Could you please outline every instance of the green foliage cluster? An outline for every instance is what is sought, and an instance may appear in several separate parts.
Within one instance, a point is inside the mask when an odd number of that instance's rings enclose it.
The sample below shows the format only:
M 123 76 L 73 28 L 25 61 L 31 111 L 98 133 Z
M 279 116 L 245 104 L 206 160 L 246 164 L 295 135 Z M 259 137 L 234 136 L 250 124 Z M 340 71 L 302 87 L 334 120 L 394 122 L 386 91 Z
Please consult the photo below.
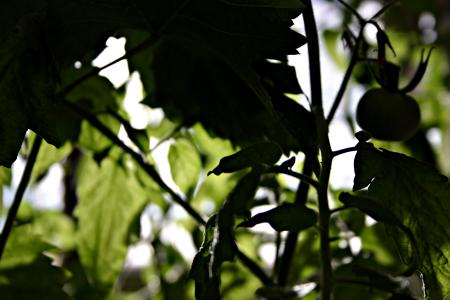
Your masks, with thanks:
M 448 119 L 441 99 L 446 74 L 437 71 L 426 77 L 426 68 L 439 69 L 430 57 L 422 55 L 415 75 L 401 72 L 388 50 L 399 45 L 391 38 L 404 30 L 389 13 L 398 9 L 390 3 L 367 20 L 354 9 L 361 1 L 334 3 L 345 17 L 338 29 L 328 30 L 321 35 L 335 60 L 348 66 L 330 111 L 325 115 L 322 95 L 318 33 L 311 0 L 177 0 L 163 1 L 122 0 L 18 1 L 3 2 L 0 19 L 0 219 L 4 225 L 0 236 L 0 299 L 255 299 L 444 299 L 450 295 L 450 187 L 443 158 L 434 152 L 429 133 L 437 130 L 448 144 Z M 414 95 L 421 110 L 421 126 L 394 140 L 408 140 L 394 143 L 373 139 L 369 132 L 355 132 L 355 113 L 346 110 L 347 123 L 357 139 L 346 149 L 332 149 L 328 132 L 347 88 L 357 84 L 373 90 L 378 85 L 397 96 Z M 125 109 L 126 87 L 115 87 L 98 72 L 125 59 L 131 72 L 140 76 L 145 96 L 140 105 L 154 115 L 159 108 L 165 117 L 142 128 L 133 127 L 133 116 Z M 39 210 L 23 200 L 27 186 L 39 186 L 53 165 L 63 167 L 63 208 L 59 210 Z M 336 157 L 355 151 L 353 190 L 335 191 L 330 184 L 331 168 Z M 303 93 L 287 55 L 296 55 L 298 47 L 308 47 L 311 92 L 307 105 L 297 101 Z M 125 37 L 127 53 L 104 67 L 94 67 L 92 61 L 103 50 L 107 37 Z M 10 207 L 3 206 L 3 187 L 12 185 L 13 162 L 27 161 Z M 373 98 L 375 108 L 358 117 L 361 125 L 387 110 L 391 119 L 406 117 L 407 111 L 392 111 L 392 104 L 382 98 L 382 111 Z M 408 72 L 413 53 L 407 47 L 413 38 L 399 41 L 401 64 Z M 300 14 L 305 23 L 305 35 L 295 32 L 291 27 Z M 375 26 L 377 42 L 369 42 L 364 33 L 368 26 Z M 346 44 L 351 57 L 337 51 L 340 36 Z M 148 260 L 132 257 L 138 248 L 147 250 Z M 383 132 L 395 132 L 394 124 L 383 124 Z M 439 59 L 446 59 L 445 49 L 434 52 Z M 167 145 L 166 157 L 156 154 Z M 293 189 L 288 176 L 299 182 Z M 360 250 L 352 244 L 360 241 Z

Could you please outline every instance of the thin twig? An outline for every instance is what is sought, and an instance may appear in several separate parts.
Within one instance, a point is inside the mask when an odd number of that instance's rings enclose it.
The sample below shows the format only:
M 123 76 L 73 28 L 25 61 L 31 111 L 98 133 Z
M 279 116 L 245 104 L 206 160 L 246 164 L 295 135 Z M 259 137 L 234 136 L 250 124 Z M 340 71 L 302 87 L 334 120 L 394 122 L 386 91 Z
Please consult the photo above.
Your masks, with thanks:
M 340 104 L 353 72 L 354 67 L 356 66 L 359 60 L 359 53 L 358 53 L 360 46 L 361 41 L 362 43 L 363 31 L 364 27 L 362 27 L 359 33 L 354 46 L 352 56 L 344 76 L 341 83 L 340 87 L 336 95 L 329 113 L 327 117 L 327 123 L 330 124 Z
M 350 206 L 344 205 L 339 207 L 338 207 L 330 210 L 330 214 L 332 214 L 345 210 L 346 210 L 354 207 Z
M 116 145 L 121 148 L 132 157 L 145 172 L 165 191 L 170 194 L 174 202 L 175 202 L 184 208 L 188 214 L 192 216 L 199 224 L 204 225 L 207 223 L 203 218 L 189 203 L 184 200 L 164 182 L 154 167 L 147 162 L 144 156 L 136 152 L 122 142 L 119 138 L 94 116 L 72 103 L 68 102 L 63 102 L 69 107 L 79 114 L 98 130 L 108 138 Z M 238 249 L 237 250 L 237 254 L 242 263 L 256 276 L 265 284 L 270 284 L 271 280 L 257 264 Z
M 242 252 L 238 249 L 237 250 L 237 255 L 239 259 L 255 276 L 259 278 L 261 282 L 265 285 L 271 285 L 272 281 L 268 275 L 259 267 L 259 265 Z
M 121 140 L 101 122 L 97 118 L 75 104 L 67 101 L 63 103 L 76 112 L 85 119 L 93 126 L 113 142 L 113 143 L 121 148 L 133 158 L 139 165 L 163 190 L 170 194 L 174 202 L 175 202 L 181 206 L 193 217 L 201 224 L 205 226 L 206 222 L 203 218 L 189 203 L 185 201 L 165 183 L 158 173 L 154 167 L 147 162 L 145 157 L 138 153 L 133 150 L 129 147 Z
M 8 212 L 7 218 L 4 225 L 2 232 L 0 236 L 0 260 L 2 256 L 15 219 L 23 197 L 25 191 L 28 184 L 30 180 L 32 171 L 36 161 L 40 148 L 42 142 L 42 138 L 40 136 L 36 135 L 35 139 L 32 146 L 25 168 L 18 186 L 14 197 L 13 202 Z
M 290 231 L 287 236 L 282 257 L 281 258 L 279 270 L 277 283 L 282 286 L 284 286 L 288 284 L 289 275 L 292 264 L 292 262 L 296 249 L 299 233 L 298 231 Z M 310 185 L 304 181 L 300 181 L 296 194 L 295 203 L 302 205 L 305 205 L 307 200 Z M 312 165 L 313 167 L 311 156 L 306 156 L 304 163 L 302 172 L 305 176 L 312 175 Z
M 377 18 L 383 14 L 391 7 L 395 4 L 399 3 L 399 0 L 394 0 L 387 4 L 383 7 L 369 19 L 373 19 Z
M 361 25 L 365 21 L 364 19 L 354 8 L 342 0 L 338 0 L 339 4 L 340 3 L 347 9 L 357 18 Z
M 334 157 L 347 153 L 355 151 L 357 151 L 361 148 L 356 146 L 354 147 L 350 147 L 334 151 L 333 152 L 332 154 L 333 156 Z
M 285 174 L 296 178 L 312 186 L 317 189 L 319 185 L 319 183 L 315 180 L 308 176 L 304 174 L 296 172 L 286 168 L 284 168 L 280 166 L 273 166 L 264 172 L 269 173 Z

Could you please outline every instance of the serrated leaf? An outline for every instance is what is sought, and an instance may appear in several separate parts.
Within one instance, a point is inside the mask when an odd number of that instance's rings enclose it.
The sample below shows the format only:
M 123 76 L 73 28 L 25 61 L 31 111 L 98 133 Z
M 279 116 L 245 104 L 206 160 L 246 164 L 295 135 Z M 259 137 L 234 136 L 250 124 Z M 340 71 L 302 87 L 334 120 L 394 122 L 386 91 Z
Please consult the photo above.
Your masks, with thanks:
M 117 279 L 123 265 L 127 250 L 127 242 L 130 229 L 135 219 L 139 217 L 143 207 L 146 203 L 146 194 L 132 173 L 128 173 L 120 163 L 107 158 L 98 166 L 94 161 L 86 159 L 79 168 L 80 177 L 77 190 L 79 198 L 79 202 L 74 214 L 78 217 L 79 228 L 77 234 L 77 246 L 82 264 L 95 286 L 100 293 L 107 293 Z
M 348 193 L 341 193 L 338 199 L 348 207 L 354 207 L 359 209 L 369 216 L 377 221 L 385 223 L 391 225 L 399 227 L 404 227 L 400 220 L 388 210 L 384 207 L 378 203 L 367 197 L 352 195 Z
M 0 145 L 0 165 L 10 166 L 16 158 L 27 129 L 31 129 L 41 136 L 49 143 L 58 147 L 68 140 L 73 140 L 77 139 L 80 123 L 80 118 L 62 105 L 61 101 L 55 98 L 55 91 L 57 83 L 57 73 L 46 41 L 43 22 L 37 17 L 28 17 L 20 20 L 17 26 L 17 30 L 8 35 L 2 42 L 0 49 L 0 71 L 2 75 L 0 79 Z
M 317 217 L 316 212 L 306 207 L 290 203 L 284 203 L 266 212 L 257 214 L 246 221 L 239 224 L 242 227 L 252 227 L 261 223 L 269 223 L 271 227 L 277 231 L 298 231 L 306 229 L 315 225 L 317 221 Z
M 244 1 L 249 5 L 235 5 L 229 1 L 209 1 L 201 0 L 188 3 L 174 18 L 168 34 L 164 36 L 155 48 L 151 65 L 153 74 L 149 83 L 144 83 L 148 92 L 153 93 L 146 98 L 145 103 L 152 107 L 163 107 L 169 119 L 177 120 L 189 126 L 200 121 L 207 130 L 218 136 L 230 139 L 234 145 L 245 146 L 250 141 L 255 142 L 270 138 L 280 144 L 285 152 L 292 150 L 300 151 L 292 148 L 294 138 L 284 127 L 278 115 L 274 114 L 273 105 L 259 75 L 252 65 L 267 58 L 284 59 L 288 53 L 296 53 L 296 49 L 306 41 L 302 36 L 295 33 L 290 29 L 292 19 L 301 12 L 300 4 L 296 3 L 294 8 L 280 8 L 293 5 L 290 1 L 277 4 L 273 1 L 252 2 Z M 142 2 L 141 7 L 149 22 L 158 28 L 183 2 L 175 1 L 161 7 L 161 13 L 157 15 L 155 7 Z M 292 82 L 290 72 L 286 76 Z M 288 143 L 282 143 L 287 138 Z
M 42 176 L 46 174 L 50 167 L 56 163 L 64 159 L 72 151 L 72 147 L 68 142 L 59 148 L 54 147 L 54 146 L 49 144 L 44 141 L 41 145 L 37 159 L 32 172 L 32 180 L 39 180 Z
M 186 193 L 194 188 L 198 180 L 201 170 L 201 161 L 197 150 L 193 144 L 187 139 L 181 138 L 176 141 L 176 143 L 172 144 L 169 149 L 168 157 L 172 176 L 175 182 L 182 191 Z
M 263 142 L 261 143 L 255 144 L 236 153 L 232 155 L 225 157 L 221 159 L 218 166 L 208 173 L 209 176 L 212 173 L 216 175 L 219 175 L 223 173 L 231 173 L 239 170 L 264 164 L 269 165 L 273 165 L 278 161 L 282 154 L 280 147 L 276 144 L 269 142 Z
M 0 287 L 2 299 L 36 299 L 40 300 L 49 299 L 68 299 L 68 296 L 64 293 L 62 289 L 64 282 L 64 274 L 61 269 L 52 265 L 51 259 L 43 255 L 43 251 L 51 249 L 53 247 L 42 240 L 40 236 L 36 235 L 31 225 L 24 225 L 13 229 L 10 235 L 2 258 L 0 262 Z
M 400 229 L 407 237 L 411 245 L 413 253 L 413 259 L 410 264 L 410 268 L 416 268 L 418 251 L 418 246 L 415 238 L 413 234 L 410 229 L 403 224 L 395 214 L 391 212 L 388 208 L 381 203 L 376 202 L 368 197 L 360 196 L 356 195 L 352 195 L 348 193 L 341 193 L 338 199 L 348 207 L 353 207 L 357 208 L 363 212 L 377 221 L 381 222 L 385 224 L 394 226 Z
M 426 164 L 401 154 L 385 150 L 381 151 L 374 149 L 364 148 L 358 150 L 355 160 L 355 174 L 354 189 L 357 190 L 369 185 L 368 196 L 385 207 L 399 218 L 403 224 L 411 230 L 418 241 L 419 259 L 419 270 L 424 274 L 425 288 L 430 299 L 441 299 L 450 294 L 450 247 L 447 242 L 450 238 L 450 226 L 448 217 L 450 213 L 450 185 L 447 178 Z

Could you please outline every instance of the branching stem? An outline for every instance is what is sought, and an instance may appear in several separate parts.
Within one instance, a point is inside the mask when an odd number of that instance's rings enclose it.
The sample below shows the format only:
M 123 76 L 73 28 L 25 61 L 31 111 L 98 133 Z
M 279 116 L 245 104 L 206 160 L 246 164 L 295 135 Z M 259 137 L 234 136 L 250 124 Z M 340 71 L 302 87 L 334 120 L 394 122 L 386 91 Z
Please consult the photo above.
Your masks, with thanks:
M 67 106 L 76 112 L 86 120 L 94 127 L 113 142 L 117 146 L 121 148 L 132 157 L 145 172 L 166 192 L 172 197 L 173 201 L 183 207 L 189 215 L 190 215 L 200 224 L 205 226 L 206 222 L 200 214 L 187 202 L 167 185 L 160 176 L 154 167 L 147 162 L 144 156 L 136 152 L 129 147 L 122 141 L 100 121 L 97 118 L 71 102 L 64 102 Z M 254 275 L 258 277 L 263 284 L 268 284 L 272 282 L 268 275 L 258 266 L 258 264 L 248 257 L 237 248 L 237 256 L 241 261 Z
M 310 177 L 302 173 L 299 173 L 286 168 L 284 168 L 280 166 L 273 166 L 264 172 L 269 173 L 285 174 L 296 178 L 312 186 L 317 189 L 319 185 L 317 181 Z
M 311 0 L 302 0 L 306 6 L 303 16 L 306 35 L 308 39 L 308 54 L 310 70 L 311 93 L 312 109 L 318 134 L 318 139 L 322 160 L 322 168 L 319 176 L 318 197 L 319 218 L 320 238 L 320 251 L 321 265 L 320 284 L 321 300 L 330 300 L 332 292 L 332 279 L 333 275 L 331 263 L 331 256 L 329 231 L 330 211 L 328 201 L 328 187 L 333 156 L 328 135 L 328 125 L 324 114 L 322 100 L 322 93 L 320 65 L 320 56 L 318 36 Z

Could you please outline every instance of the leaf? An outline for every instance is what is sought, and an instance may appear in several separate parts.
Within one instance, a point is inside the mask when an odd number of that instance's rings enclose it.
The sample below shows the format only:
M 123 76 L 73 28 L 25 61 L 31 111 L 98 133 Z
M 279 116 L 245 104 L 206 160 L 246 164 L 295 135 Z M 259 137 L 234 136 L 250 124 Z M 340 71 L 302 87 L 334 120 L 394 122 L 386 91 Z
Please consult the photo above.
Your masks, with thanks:
M 384 207 L 378 203 L 367 197 L 353 195 L 344 192 L 340 194 L 339 199 L 344 204 L 348 207 L 355 207 L 359 209 L 369 216 L 377 221 L 402 228 L 404 226 L 399 219 L 388 210 Z
M 33 168 L 32 175 L 33 180 L 40 180 L 47 172 L 52 165 L 59 162 L 69 155 L 72 150 L 72 146 L 68 143 L 65 144 L 59 148 L 57 148 L 45 142 L 42 142 L 36 162 Z
M 78 142 L 80 146 L 81 146 L 96 153 L 109 152 L 109 149 L 112 147 L 113 143 L 99 131 L 94 127 L 87 121 L 83 121 L 79 138 Z M 120 128 L 120 124 L 113 116 L 103 114 L 98 116 L 99 121 L 117 135 Z
M 68 296 L 64 293 L 62 289 L 64 282 L 64 274 L 61 269 L 52 265 L 52 260 L 42 254 L 43 251 L 51 249 L 52 247 L 35 234 L 31 225 L 24 225 L 13 229 L 9 237 L 0 265 L 0 287 L 2 299 L 68 299 Z
M 202 245 L 199 251 L 194 258 L 189 275 L 195 282 L 195 296 L 197 300 L 212 300 L 221 299 L 220 294 L 220 276 L 211 272 L 210 264 L 212 256 L 210 252 L 214 237 L 214 233 L 217 219 L 217 215 L 213 215 L 208 221 L 205 227 L 204 237 Z
M 407 227 L 386 207 L 382 203 L 378 203 L 367 197 L 352 195 L 348 193 L 340 193 L 339 200 L 347 206 L 350 207 L 354 207 L 359 209 L 363 212 L 377 221 L 381 222 L 385 224 L 394 226 L 400 229 L 407 237 L 410 243 L 413 253 L 413 258 L 407 271 L 408 272 L 412 269 L 417 268 L 417 264 L 418 246 L 415 238 L 411 230 Z
M 109 110 L 117 111 L 119 107 L 119 102 L 120 98 L 115 91 L 111 82 L 106 78 L 99 76 L 92 76 L 89 80 L 85 80 L 72 89 L 65 97 L 66 100 L 83 108 L 93 114 L 105 113 Z M 88 67 L 83 65 L 80 69 L 77 69 L 73 66 L 67 68 L 61 73 L 62 81 L 62 86 L 67 86 L 90 72 L 94 69 L 90 66 Z
M 130 122 L 127 119 L 120 115 L 120 113 L 115 111 L 111 109 L 108 109 L 108 112 L 122 124 L 127 134 L 130 139 L 139 149 L 141 151 L 145 154 L 146 154 L 150 153 L 149 144 L 149 138 L 146 130 L 144 129 L 137 129 L 131 126 Z
M 282 154 L 279 146 L 271 142 L 264 142 L 255 144 L 236 153 L 232 155 L 225 157 L 221 159 L 218 166 L 208 173 L 209 176 L 212 173 L 216 175 L 219 175 L 223 173 L 231 173 L 239 170 L 264 164 L 271 165 L 275 164 L 278 161 Z
M 196 149 L 194 145 L 188 140 L 184 138 L 176 140 L 176 143 L 171 145 L 169 150 L 168 157 L 172 176 L 175 182 L 181 190 L 185 193 L 189 191 L 194 189 L 198 180 L 201 170 L 202 165 L 200 158 Z
M 271 227 L 277 231 L 298 231 L 306 229 L 315 225 L 317 221 L 316 213 L 312 210 L 306 207 L 290 203 L 284 203 L 266 212 L 257 214 L 246 221 L 239 224 L 240 227 L 252 227 L 261 223 L 269 223 Z
M 300 4 L 296 4 L 294 8 L 272 8 L 267 6 L 267 1 L 252 2 L 250 7 L 235 5 L 229 1 L 213 1 L 199 0 L 188 3 L 177 15 L 172 14 L 183 2 L 175 1 L 160 8 L 161 13 L 156 17 L 156 8 L 142 2 L 141 7 L 150 24 L 157 28 L 162 25 L 169 15 L 173 17 L 168 32 L 154 48 L 151 64 L 153 75 L 148 77 L 150 82 L 144 84 L 149 95 L 144 102 L 152 107 L 163 107 L 168 117 L 181 122 L 189 126 L 199 121 L 208 130 L 221 137 L 229 138 L 235 145 L 245 146 L 250 138 L 254 142 L 264 140 L 267 135 L 280 144 L 286 152 L 291 150 L 292 143 L 285 144 L 281 142 L 286 138 L 294 139 L 283 125 L 280 118 L 276 115 L 270 97 L 253 65 L 267 58 L 283 59 L 288 54 L 296 53 L 296 49 L 305 43 L 305 38 L 288 28 L 294 23 L 290 20 L 301 12 Z M 276 76 L 289 78 L 288 82 L 295 81 L 290 68 L 288 73 Z M 278 6 L 292 6 L 284 3 Z M 278 131 L 276 136 L 274 126 Z
M 419 270 L 423 273 L 428 296 L 432 299 L 441 299 L 450 294 L 450 265 L 448 261 L 450 257 L 450 247 L 447 242 L 450 238 L 450 229 L 448 215 L 450 215 L 450 185 L 447 178 L 436 171 L 428 165 L 403 155 L 385 150 L 380 151 L 373 148 L 359 148 L 355 158 L 355 171 L 354 190 L 361 189 L 369 185 L 368 196 L 375 201 L 380 204 L 400 219 L 403 224 L 410 229 L 418 241 L 419 259 Z
M 404 87 L 399 90 L 402 93 L 406 93 L 410 92 L 415 89 L 422 79 L 425 74 L 428 64 L 433 48 L 428 52 L 428 53 L 425 59 L 424 57 L 424 50 L 422 50 L 420 62 L 418 67 L 414 75 L 409 83 Z
M 295 67 L 288 65 L 285 63 L 272 63 L 265 60 L 256 62 L 254 65 L 254 68 L 257 73 L 272 86 L 273 86 L 286 93 L 294 94 L 298 94 L 302 93 L 301 88 L 297 79 Z
M 239 180 L 238 182 L 227 198 L 226 202 L 231 208 L 234 214 L 239 216 L 248 217 L 250 214 L 250 209 L 260 182 L 261 172 L 258 170 L 252 170 L 252 171 Z
M 42 21 L 37 17 L 22 18 L 17 25 L 17 30 L 12 32 L 4 39 L 0 48 L 0 102 L 0 145 L 0 165 L 10 166 L 15 159 L 22 143 L 26 130 L 31 129 L 41 136 L 49 143 L 58 147 L 68 140 L 73 140 L 77 138 L 81 119 L 66 108 L 62 104 L 54 95 L 57 82 L 57 76 L 56 69 L 46 42 Z
M 80 176 L 77 190 L 79 198 L 79 202 L 74 214 L 78 217 L 79 228 L 77 233 L 78 251 L 83 267 L 97 289 L 101 293 L 107 293 L 117 279 L 122 268 L 127 251 L 127 242 L 130 231 L 135 219 L 139 217 L 147 198 L 144 191 L 134 176 L 118 162 L 106 157 L 99 167 L 91 160 L 85 160 L 80 167 L 79 172 Z

